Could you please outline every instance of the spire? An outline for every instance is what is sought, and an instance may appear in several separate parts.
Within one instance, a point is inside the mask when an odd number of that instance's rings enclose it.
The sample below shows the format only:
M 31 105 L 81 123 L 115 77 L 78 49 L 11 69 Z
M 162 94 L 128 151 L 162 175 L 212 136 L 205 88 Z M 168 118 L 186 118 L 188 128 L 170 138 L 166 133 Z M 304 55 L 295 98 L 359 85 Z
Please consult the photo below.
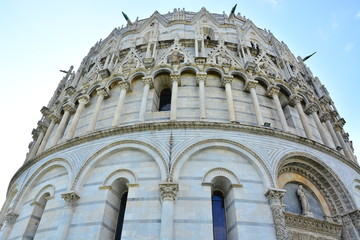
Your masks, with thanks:
M 237 4 L 234 4 L 236 5 L 232 8 L 228 19 L 230 19 L 235 13 L 235 9 L 236 11 Z

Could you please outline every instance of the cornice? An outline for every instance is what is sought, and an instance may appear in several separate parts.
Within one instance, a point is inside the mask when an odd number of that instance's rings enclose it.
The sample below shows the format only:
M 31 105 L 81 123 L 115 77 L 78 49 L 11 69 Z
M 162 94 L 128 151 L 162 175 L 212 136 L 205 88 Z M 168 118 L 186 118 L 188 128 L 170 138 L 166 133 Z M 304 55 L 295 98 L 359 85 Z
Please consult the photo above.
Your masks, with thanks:
M 335 158 L 347 165 L 360 174 L 360 167 L 356 164 L 346 158 L 335 150 L 315 141 L 290 133 L 280 131 L 259 126 L 254 126 L 237 123 L 201 122 L 203 121 L 170 121 L 168 122 L 153 122 L 141 123 L 132 125 L 116 127 L 94 132 L 74 138 L 58 144 L 48 149 L 36 157 L 25 162 L 15 174 L 11 180 L 9 186 L 11 186 L 16 179 L 18 177 L 25 171 L 30 168 L 30 167 L 44 158 L 56 152 L 98 139 L 123 134 L 146 131 L 177 129 L 213 129 L 229 131 L 243 132 L 274 137 L 295 142 L 322 152 Z

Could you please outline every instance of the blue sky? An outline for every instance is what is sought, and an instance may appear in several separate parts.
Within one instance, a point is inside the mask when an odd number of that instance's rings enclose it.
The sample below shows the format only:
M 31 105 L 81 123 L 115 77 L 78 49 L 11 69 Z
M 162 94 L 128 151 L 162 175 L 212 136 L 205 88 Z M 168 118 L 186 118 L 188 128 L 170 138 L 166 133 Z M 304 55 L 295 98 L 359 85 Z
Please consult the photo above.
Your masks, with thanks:
M 347 122 L 345 129 L 353 140 L 356 153 L 360 159 L 360 129 L 357 125 L 360 118 L 360 75 L 356 72 L 360 71 L 360 0 L 330 1 L 319 0 L 315 1 L 305 0 L 300 1 L 278 0 L 216 1 L 212 0 L 160 1 L 142 1 L 138 0 L 124 1 L 105 0 L 101 1 L 51 1 L 39 0 L 29 1 L 19 0 L 15 1 L 4 0 L 0 1 L 0 80 L 1 84 L 0 93 L 0 125 L 2 137 L 0 138 L 1 158 L 3 165 L 0 170 L 0 205 L 4 200 L 9 181 L 18 168 L 22 165 L 31 137 L 31 132 L 41 118 L 40 109 L 47 104 L 63 75 L 59 70 L 66 70 L 72 65 L 77 68 L 92 46 L 101 38 L 105 39 L 114 28 L 126 24 L 120 11 L 127 13 L 131 20 L 147 18 L 156 10 L 163 14 L 176 8 L 184 8 L 189 11 L 199 11 L 201 7 L 206 7 L 211 12 L 221 13 L 224 11 L 228 14 L 233 6 L 238 3 L 237 11 L 249 18 L 259 27 L 269 29 L 277 39 L 286 43 L 295 56 L 305 56 L 317 51 L 315 55 L 305 63 L 327 88 L 340 114 Z

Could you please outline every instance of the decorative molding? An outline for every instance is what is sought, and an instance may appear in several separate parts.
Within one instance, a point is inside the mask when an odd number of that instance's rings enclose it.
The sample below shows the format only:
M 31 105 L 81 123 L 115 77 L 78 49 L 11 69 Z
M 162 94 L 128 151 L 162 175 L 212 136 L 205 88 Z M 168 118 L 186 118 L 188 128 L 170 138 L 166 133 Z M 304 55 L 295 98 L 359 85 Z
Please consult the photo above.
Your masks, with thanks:
M 331 222 L 329 222 L 310 217 L 307 217 L 293 213 L 285 212 L 284 214 L 285 218 L 286 226 L 290 229 L 292 233 L 300 231 L 301 232 L 306 232 L 310 234 L 312 233 L 316 233 L 325 239 L 339 239 L 341 235 L 342 228 L 342 224 Z
M 204 176 L 202 180 L 202 184 L 205 185 L 211 185 L 212 183 L 212 181 L 215 177 L 220 176 L 226 177 L 231 183 L 232 186 L 235 187 L 242 187 L 242 185 L 240 182 L 239 178 L 231 171 L 225 168 L 219 167 L 218 168 L 214 168 L 208 171 Z

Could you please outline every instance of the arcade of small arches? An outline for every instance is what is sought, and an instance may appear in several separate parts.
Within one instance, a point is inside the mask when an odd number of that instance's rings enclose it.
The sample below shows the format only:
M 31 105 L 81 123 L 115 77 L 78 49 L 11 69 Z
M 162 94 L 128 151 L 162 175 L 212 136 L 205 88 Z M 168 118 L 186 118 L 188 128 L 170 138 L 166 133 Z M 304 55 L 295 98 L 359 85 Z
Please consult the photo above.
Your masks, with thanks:
M 311 140 L 317 141 L 330 148 L 337 150 L 352 162 L 356 162 L 347 134 L 344 134 L 342 127 L 345 122 L 342 118 L 333 122 L 330 112 L 323 111 L 332 107 L 331 103 L 324 98 L 319 100 L 315 99 L 309 99 L 298 89 L 283 81 L 277 81 L 260 76 L 254 75 L 246 71 L 234 70 L 226 74 L 219 67 L 208 67 L 201 71 L 194 66 L 180 65 L 178 71 L 168 68 L 159 68 L 148 74 L 142 69 L 134 70 L 127 79 L 123 76 L 111 76 L 103 81 L 102 84 L 97 83 L 87 87 L 87 93 L 75 93 L 63 104 L 52 111 L 44 107 L 42 111 L 45 119 L 49 119 L 48 124 L 43 121 L 38 124 L 33 144 L 27 157 L 27 162 L 60 142 L 74 138 L 82 114 L 94 95 L 98 95 L 93 112 L 85 134 L 95 131 L 104 99 L 109 98 L 113 89 L 120 87 L 119 97 L 113 117 L 111 127 L 118 127 L 127 123 L 122 123 L 122 114 L 126 97 L 130 97 L 134 82 L 142 79 L 143 87 L 140 109 L 138 111 L 138 119 L 130 123 L 140 123 L 156 121 L 146 118 L 150 89 L 154 89 L 152 112 L 161 111 L 168 112 L 168 121 L 179 121 L 178 106 L 178 91 L 182 86 L 181 80 L 184 73 L 195 77 L 198 88 L 199 104 L 199 112 L 198 121 L 208 121 L 210 117 L 208 113 L 209 105 L 206 94 L 206 84 L 208 75 L 215 75 L 221 81 L 221 85 L 225 90 L 225 94 L 227 106 L 228 121 L 234 123 L 242 123 L 235 109 L 234 92 L 232 85 L 237 82 L 242 82 L 243 86 L 242 91 L 249 92 L 251 96 L 253 114 L 255 115 L 257 121 L 250 124 L 265 127 L 271 127 L 270 123 L 264 121 L 263 108 L 259 103 L 257 91 L 264 91 L 266 96 L 273 101 L 272 105 L 276 107 L 277 119 L 280 123 L 278 127 L 273 129 L 305 136 Z M 295 108 L 301 123 L 301 129 L 290 130 L 295 127 L 291 115 L 285 116 L 284 110 L 286 106 Z M 310 127 L 309 122 L 310 117 L 315 124 L 316 128 Z M 69 123 L 70 116 L 74 113 L 73 120 Z M 314 134 L 320 137 L 315 139 Z M 48 141 L 52 135 L 51 142 Z
M 359 224 L 359 211 L 356 206 L 356 202 L 360 203 L 360 197 L 356 195 L 356 189 L 360 189 L 360 179 L 354 181 L 355 194 L 351 195 L 336 174 L 319 159 L 311 155 L 298 152 L 287 154 L 279 158 L 276 169 L 265 171 L 261 158 L 254 153 L 246 151 L 235 143 L 216 141 L 209 145 L 207 142 L 193 144 L 184 150 L 187 154 L 178 154 L 171 169 L 155 147 L 136 141 L 114 143 L 97 152 L 93 157 L 84 162 L 82 167 L 76 172 L 69 161 L 65 159 L 54 159 L 46 162 L 33 173 L 21 187 L 16 183 L 11 186 L 4 208 L 8 209 L 4 217 L 0 239 L 6 239 L 19 218 L 24 223 L 15 230 L 27 239 L 33 239 L 37 232 L 38 227 L 42 225 L 41 219 L 46 216 L 46 210 L 55 206 L 51 203 L 58 201 L 59 195 L 65 200 L 65 204 L 59 217 L 61 222 L 56 231 L 56 239 L 65 239 L 71 227 L 72 218 L 76 217 L 77 211 L 73 211 L 81 201 L 82 194 L 85 200 L 89 194 L 86 189 L 86 185 L 92 185 L 87 180 L 94 179 L 96 167 L 114 153 L 121 151 L 132 151 L 144 152 L 152 158 L 158 170 L 152 170 L 154 175 L 159 175 L 158 190 L 158 199 L 161 204 L 161 216 L 160 239 L 172 239 L 174 232 L 173 220 L 177 197 L 181 192 L 181 178 L 179 174 L 192 156 L 207 149 L 217 148 L 230 149 L 246 157 L 255 167 L 264 185 L 273 216 L 276 235 L 277 239 L 286 239 L 303 234 L 298 231 L 299 227 L 320 236 L 325 237 L 319 239 L 356 239 L 360 237 Z M 201 184 L 205 192 L 209 192 L 213 215 L 213 229 L 214 239 L 237 239 L 238 231 L 236 224 L 238 220 L 236 215 L 235 204 L 231 204 L 237 197 L 242 189 L 247 187 L 238 176 L 238 170 L 224 167 L 215 167 L 204 172 L 202 177 Z M 101 208 L 101 215 L 105 215 L 101 221 L 110 217 L 105 228 L 100 231 L 99 236 L 107 236 L 109 228 L 114 236 L 108 239 L 120 239 L 127 210 L 126 203 L 128 198 L 132 198 L 134 193 L 139 191 L 146 182 L 139 177 L 141 169 L 128 168 L 120 165 L 118 170 L 102 173 L 101 180 L 96 186 L 98 190 L 93 194 L 102 196 L 105 207 Z M 24 217 L 21 209 L 30 204 L 32 218 Z M 65 179 L 52 181 L 50 177 L 55 170 Z M 116 212 L 104 202 L 109 202 L 116 205 Z M 300 187 L 304 197 L 300 198 Z M 306 227 L 300 223 L 307 221 Z M 285 211 L 280 210 L 285 206 Z

